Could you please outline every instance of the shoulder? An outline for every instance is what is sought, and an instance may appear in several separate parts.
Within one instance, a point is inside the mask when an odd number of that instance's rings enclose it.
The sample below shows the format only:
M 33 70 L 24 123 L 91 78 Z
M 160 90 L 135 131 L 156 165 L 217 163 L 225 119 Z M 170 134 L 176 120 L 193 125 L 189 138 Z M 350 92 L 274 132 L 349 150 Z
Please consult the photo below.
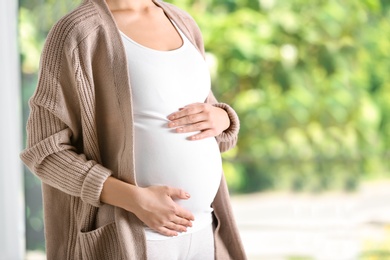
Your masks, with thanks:
M 69 13 L 62 17 L 59 21 L 54 24 L 49 33 L 46 40 L 46 44 L 45 49 L 47 49 L 51 46 L 55 46 L 56 50 L 68 49 L 72 49 L 78 45 L 85 37 L 97 28 L 102 25 L 102 20 L 100 16 L 98 11 L 93 2 L 89 1 L 85 1 L 84 3 L 79 6 Z
M 199 27 L 196 22 L 193 18 L 189 13 L 174 5 L 160 0 L 157 0 L 157 4 L 161 6 L 164 10 L 178 25 L 182 30 L 187 31 L 187 36 L 189 35 L 192 41 L 196 46 L 200 52 L 204 55 L 204 48 L 202 35 Z
M 184 19 L 193 20 L 191 21 L 195 22 L 191 15 L 186 11 L 173 4 L 160 0 L 158 0 L 156 1 L 158 5 L 161 5 L 166 8 L 164 9 L 169 9 L 170 11 Z
M 53 90 L 59 87 L 62 77 L 66 77 L 67 82 L 74 77 L 69 77 L 75 71 L 74 62 L 75 51 L 81 43 L 90 35 L 98 35 L 97 30 L 103 24 L 98 11 L 92 1 L 83 1 L 85 2 L 75 9 L 61 18 L 59 21 L 54 24 L 48 34 L 41 54 L 40 61 L 39 78 L 37 90 L 41 92 L 45 92 L 52 91 L 57 99 L 57 92 Z
M 189 13 L 173 4 L 169 3 L 159 0 L 157 0 L 157 4 L 161 6 L 167 11 L 170 13 L 168 14 L 175 17 L 173 18 L 179 18 L 183 20 L 183 22 L 185 22 L 187 26 L 194 27 L 191 29 L 199 30 L 199 28 L 196 22 L 193 18 Z

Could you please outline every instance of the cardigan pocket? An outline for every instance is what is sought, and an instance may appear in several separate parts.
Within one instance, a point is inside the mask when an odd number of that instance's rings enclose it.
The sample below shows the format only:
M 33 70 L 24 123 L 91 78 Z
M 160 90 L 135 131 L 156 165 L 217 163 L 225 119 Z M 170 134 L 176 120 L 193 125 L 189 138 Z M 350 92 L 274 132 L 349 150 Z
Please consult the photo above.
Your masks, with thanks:
M 79 246 L 81 259 L 86 260 L 118 260 L 122 259 L 121 255 L 121 251 L 120 247 L 116 228 L 116 224 L 113 222 L 94 230 L 86 232 L 81 231 L 79 234 L 78 244 Z

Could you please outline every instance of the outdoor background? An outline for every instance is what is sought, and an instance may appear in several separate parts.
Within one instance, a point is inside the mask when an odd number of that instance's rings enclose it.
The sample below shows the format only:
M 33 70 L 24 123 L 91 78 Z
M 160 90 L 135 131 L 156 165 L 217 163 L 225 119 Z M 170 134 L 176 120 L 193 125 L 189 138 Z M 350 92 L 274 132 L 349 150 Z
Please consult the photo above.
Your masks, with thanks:
M 367 223 L 375 222 L 375 227 L 366 234 L 375 233 L 374 238 L 359 233 L 357 244 L 352 243 L 353 259 L 390 259 L 390 215 L 382 214 L 390 196 L 387 192 L 390 188 L 390 106 L 390 1 L 382 0 L 169 0 L 190 13 L 198 23 L 202 31 L 213 81 L 214 92 L 220 101 L 230 104 L 237 112 L 241 120 L 241 127 L 238 146 L 223 155 L 225 172 L 232 195 L 239 226 L 242 230 L 244 242 L 251 241 L 252 245 L 246 244 L 251 259 L 325 259 L 307 250 L 284 250 L 282 245 L 268 252 L 254 249 L 273 237 L 277 245 L 278 238 L 275 232 L 267 238 L 259 234 L 263 232 L 274 232 L 292 219 L 288 217 L 282 219 L 283 211 L 294 203 L 304 212 L 293 213 L 301 220 L 310 215 L 308 222 L 317 220 L 323 210 L 328 214 L 338 202 L 345 201 L 343 212 L 331 214 L 335 223 L 348 225 L 348 215 L 355 209 L 345 205 L 355 205 L 360 197 L 371 196 L 370 206 L 377 205 L 377 215 L 366 218 Z M 29 113 L 27 103 L 36 86 L 40 53 L 47 34 L 51 27 L 59 18 L 79 4 L 78 0 L 20 0 L 19 28 L 22 69 L 24 123 Z M 26 170 L 25 174 L 27 251 L 44 251 L 43 229 L 40 181 Z M 280 223 L 261 222 L 268 217 L 280 219 Z M 345 233 L 343 239 L 354 239 L 350 233 Z M 316 205 L 321 208 L 315 213 L 312 205 Z M 297 227 L 295 222 L 286 228 Z M 311 247 L 306 240 L 305 249 Z M 329 225 L 330 230 L 338 225 Z M 255 215 L 256 206 L 260 213 Z M 257 218 L 247 217 L 254 214 Z

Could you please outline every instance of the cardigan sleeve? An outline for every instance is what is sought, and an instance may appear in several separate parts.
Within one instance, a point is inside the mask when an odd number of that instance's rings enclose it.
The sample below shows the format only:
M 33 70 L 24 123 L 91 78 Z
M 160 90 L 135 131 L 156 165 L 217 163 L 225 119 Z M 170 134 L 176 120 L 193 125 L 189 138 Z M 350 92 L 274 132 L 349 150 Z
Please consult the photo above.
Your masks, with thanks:
M 110 170 L 97 163 L 95 158 L 88 157 L 76 149 L 75 141 L 81 130 L 79 102 L 75 93 L 76 85 L 75 67 L 72 61 L 70 48 L 65 44 L 66 40 L 63 36 L 60 25 L 53 28 L 48 37 L 41 58 L 40 71 L 38 83 L 36 90 L 29 102 L 30 108 L 30 113 L 27 123 L 27 146 L 20 156 L 25 165 L 43 182 L 70 195 L 79 197 L 85 202 L 97 207 L 100 203 L 100 196 L 105 180 L 112 174 Z
M 216 139 L 218 143 L 221 152 L 223 152 L 227 151 L 235 146 L 237 142 L 240 125 L 239 119 L 237 114 L 236 113 L 233 108 L 232 108 L 227 104 L 223 103 L 219 103 L 215 97 L 212 91 L 211 90 L 207 99 L 206 98 L 206 103 L 210 103 L 214 106 L 224 109 L 227 113 L 230 121 L 230 126 L 224 131 L 220 134 L 216 136 Z

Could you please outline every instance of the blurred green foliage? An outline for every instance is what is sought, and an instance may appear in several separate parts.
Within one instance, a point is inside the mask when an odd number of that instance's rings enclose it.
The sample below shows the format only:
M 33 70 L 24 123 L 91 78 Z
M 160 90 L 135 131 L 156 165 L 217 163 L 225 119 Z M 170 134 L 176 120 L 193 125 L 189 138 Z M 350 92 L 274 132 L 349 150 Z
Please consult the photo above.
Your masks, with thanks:
M 225 173 L 232 192 L 249 192 L 267 189 L 284 189 L 318 191 L 329 189 L 355 190 L 361 178 L 389 177 L 390 167 L 390 17 L 390 2 L 385 0 L 292 0 L 288 1 L 276 0 L 169 0 L 188 11 L 198 23 L 202 31 L 213 80 L 214 91 L 219 100 L 230 104 L 235 108 L 241 118 L 241 128 L 238 146 L 223 155 Z M 20 39 L 22 66 L 24 115 L 26 120 L 28 112 L 27 101 L 32 94 L 36 85 L 39 56 L 48 31 L 55 21 L 78 4 L 79 0 L 20 0 Z M 39 182 L 30 174 L 26 174 L 27 224 L 27 245 L 29 249 L 43 248 L 42 231 L 42 214 Z

